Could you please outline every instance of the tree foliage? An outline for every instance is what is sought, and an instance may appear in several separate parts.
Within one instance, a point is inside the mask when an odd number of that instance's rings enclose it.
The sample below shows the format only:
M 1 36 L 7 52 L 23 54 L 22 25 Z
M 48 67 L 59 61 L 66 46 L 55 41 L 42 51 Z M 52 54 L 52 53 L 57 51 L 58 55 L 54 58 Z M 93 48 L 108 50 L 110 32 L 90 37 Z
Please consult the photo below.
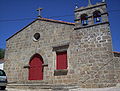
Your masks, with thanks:
M 5 49 L 0 48 L 0 59 L 4 58 L 5 50 Z

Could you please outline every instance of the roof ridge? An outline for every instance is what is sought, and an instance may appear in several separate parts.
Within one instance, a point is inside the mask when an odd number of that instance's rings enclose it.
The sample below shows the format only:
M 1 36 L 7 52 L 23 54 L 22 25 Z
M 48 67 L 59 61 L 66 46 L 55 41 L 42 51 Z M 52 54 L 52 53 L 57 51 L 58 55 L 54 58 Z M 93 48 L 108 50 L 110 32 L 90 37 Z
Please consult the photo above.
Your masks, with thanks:
M 120 52 L 113 51 L 113 53 L 117 53 L 120 54 Z
M 67 24 L 74 25 L 76 23 L 69 22 L 58 20 L 51 19 L 45 18 L 38 18 L 38 20 L 42 20 L 54 22 L 62 23 Z

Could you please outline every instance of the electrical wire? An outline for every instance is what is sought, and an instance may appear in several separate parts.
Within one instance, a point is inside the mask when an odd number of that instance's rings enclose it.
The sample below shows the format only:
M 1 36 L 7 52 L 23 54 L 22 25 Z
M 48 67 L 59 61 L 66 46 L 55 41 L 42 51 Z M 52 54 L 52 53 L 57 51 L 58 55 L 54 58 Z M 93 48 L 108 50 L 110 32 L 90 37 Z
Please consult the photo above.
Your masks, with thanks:
M 4 22 L 13 21 L 22 21 L 26 20 L 37 19 L 35 18 L 22 18 L 20 19 L 12 19 L 6 20 L 8 19 L 4 20 L 0 20 L 0 22 Z
M 8 22 L 11 21 L 9 22 L 14 21 L 23 21 L 27 20 L 38 19 L 36 18 L 22 18 L 20 19 L 14 19 L 6 20 L 8 19 L 4 20 L 0 20 L 0 22 Z M 55 18 L 66 17 L 75 16 L 71 14 L 72 15 L 69 15 L 57 16 L 45 17 L 46 18 Z
M 10 19 L 0 20 L 0 22 L 7 22 L 18 21 L 22 21 L 29 20 L 38 19 L 36 18 L 23 18 L 19 19 Z M 71 14 L 67 15 L 56 16 L 44 17 L 47 18 L 55 18 L 68 17 L 74 16 L 74 14 Z M 108 10 L 108 12 L 111 12 L 109 13 L 114 12 L 120 12 L 120 10 Z

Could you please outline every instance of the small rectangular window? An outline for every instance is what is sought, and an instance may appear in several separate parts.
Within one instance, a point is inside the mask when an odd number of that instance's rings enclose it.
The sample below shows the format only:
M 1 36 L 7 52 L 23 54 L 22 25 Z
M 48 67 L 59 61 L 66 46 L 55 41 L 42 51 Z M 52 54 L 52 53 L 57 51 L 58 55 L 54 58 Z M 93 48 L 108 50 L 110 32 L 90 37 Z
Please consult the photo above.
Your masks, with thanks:
M 67 69 L 67 51 L 63 52 L 57 52 L 56 55 L 57 55 L 56 60 L 56 66 L 57 70 L 60 69 Z

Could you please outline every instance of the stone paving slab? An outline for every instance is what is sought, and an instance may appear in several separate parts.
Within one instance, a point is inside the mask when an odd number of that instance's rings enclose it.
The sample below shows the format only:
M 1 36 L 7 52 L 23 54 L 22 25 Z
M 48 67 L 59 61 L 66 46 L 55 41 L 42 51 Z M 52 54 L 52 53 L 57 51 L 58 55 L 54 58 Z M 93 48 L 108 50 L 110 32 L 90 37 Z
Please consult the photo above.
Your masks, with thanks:
M 2 91 L 50 91 L 52 90 L 44 89 L 12 89 L 10 88 Z M 0 91 L 1 91 L 1 90 L 0 89 Z
M 120 91 L 120 88 L 96 88 L 92 89 L 94 88 L 88 89 L 84 88 L 80 88 L 78 89 L 74 89 L 69 91 Z

